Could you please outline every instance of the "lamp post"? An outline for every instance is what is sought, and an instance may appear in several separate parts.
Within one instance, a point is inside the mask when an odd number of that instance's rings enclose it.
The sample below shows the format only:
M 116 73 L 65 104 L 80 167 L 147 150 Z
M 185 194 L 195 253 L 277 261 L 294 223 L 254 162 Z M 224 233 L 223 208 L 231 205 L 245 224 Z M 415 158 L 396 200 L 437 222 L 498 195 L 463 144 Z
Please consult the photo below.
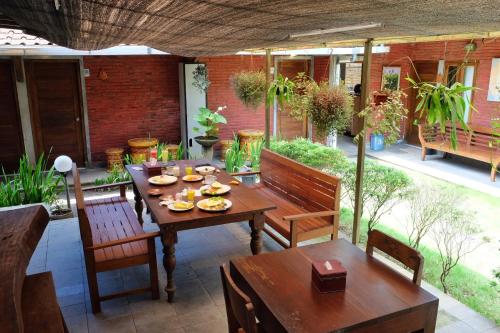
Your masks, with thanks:
M 72 167 L 72 162 L 71 158 L 65 155 L 61 155 L 56 158 L 54 162 L 54 166 L 57 171 L 63 175 L 63 180 L 65 187 L 67 203 L 67 207 L 70 211 L 71 209 L 69 193 L 68 185 L 66 177 L 68 171 L 70 171 Z

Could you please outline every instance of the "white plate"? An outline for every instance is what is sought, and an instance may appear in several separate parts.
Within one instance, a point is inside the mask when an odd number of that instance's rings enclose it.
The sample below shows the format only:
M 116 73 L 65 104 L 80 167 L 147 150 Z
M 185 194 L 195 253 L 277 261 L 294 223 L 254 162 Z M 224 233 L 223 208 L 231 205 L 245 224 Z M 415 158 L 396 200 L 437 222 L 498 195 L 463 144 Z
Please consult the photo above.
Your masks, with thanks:
M 204 177 L 201 175 L 185 175 L 187 176 L 183 176 L 182 180 L 188 182 L 197 182 L 203 180 Z
M 175 209 L 174 204 L 176 203 L 172 202 L 167 205 L 168 209 L 169 209 L 173 211 L 180 212 L 188 211 L 194 208 L 194 205 L 189 208 L 182 209 L 176 208 Z
M 204 211 L 211 212 L 220 212 L 228 210 L 232 205 L 232 202 L 226 199 L 224 199 L 225 206 L 223 209 L 219 209 L 215 210 L 216 209 L 210 209 L 204 208 L 203 204 L 210 199 L 205 199 L 197 202 L 197 204 L 196 204 L 198 208 Z
M 160 176 L 155 176 L 148 179 L 148 182 L 155 185 L 168 185 L 176 182 L 178 177 L 166 175 L 158 175 Z
M 229 185 L 221 184 L 222 186 L 221 188 L 217 190 L 217 192 L 213 194 L 204 192 L 206 190 L 210 188 L 210 185 L 205 185 L 201 187 L 200 186 L 200 191 L 202 194 L 209 195 L 222 195 L 228 193 L 231 189 L 231 187 Z
M 211 166 L 199 166 L 201 167 L 196 167 L 195 170 L 199 173 L 203 175 L 210 174 L 208 173 L 213 173 L 215 171 L 215 167 Z

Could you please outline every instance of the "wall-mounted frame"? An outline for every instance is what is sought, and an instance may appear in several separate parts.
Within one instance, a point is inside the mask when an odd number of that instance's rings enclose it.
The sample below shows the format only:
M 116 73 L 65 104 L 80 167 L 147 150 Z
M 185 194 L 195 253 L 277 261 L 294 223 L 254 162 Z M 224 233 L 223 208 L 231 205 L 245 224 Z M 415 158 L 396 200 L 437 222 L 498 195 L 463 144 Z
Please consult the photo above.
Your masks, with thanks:
M 500 58 L 493 58 L 492 60 L 492 64 L 491 68 L 489 85 L 488 92 L 487 100 L 493 102 L 500 102 Z
M 400 85 L 401 67 L 399 66 L 384 66 L 382 71 L 381 86 L 381 90 L 392 90 L 390 91 L 398 90 L 400 89 Z

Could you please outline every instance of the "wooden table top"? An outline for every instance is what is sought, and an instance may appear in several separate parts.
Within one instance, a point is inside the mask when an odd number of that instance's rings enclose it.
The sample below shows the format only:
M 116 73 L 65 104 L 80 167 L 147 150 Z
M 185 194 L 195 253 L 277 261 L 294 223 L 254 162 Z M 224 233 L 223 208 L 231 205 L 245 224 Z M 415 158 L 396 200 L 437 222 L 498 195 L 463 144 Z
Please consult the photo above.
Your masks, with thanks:
M 181 179 L 185 175 L 184 168 L 187 164 L 193 166 L 193 173 L 196 173 L 195 167 L 204 164 L 209 164 L 208 160 L 181 160 L 175 162 L 180 168 L 180 176 L 177 182 L 173 184 L 161 186 L 156 186 L 149 183 L 148 178 L 144 171 L 133 169 L 133 165 L 127 165 L 127 169 L 131 175 L 134 183 L 145 202 L 150 209 L 152 214 L 156 219 L 159 226 L 169 225 L 178 230 L 193 228 L 211 223 L 218 224 L 222 223 L 227 220 L 227 222 L 235 222 L 241 216 L 241 221 L 247 219 L 249 214 L 253 214 L 270 210 L 276 207 L 263 198 L 254 190 L 242 183 L 238 185 L 232 185 L 228 183 L 234 178 L 222 170 L 215 174 L 220 183 L 231 185 L 231 191 L 222 196 L 232 202 L 232 207 L 226 211 L 218 213 L 212 212 L 205 212 L 196 207 L 189 211 L 185 212 L 175 212 L 171 211 L 165 206 L 159 206 L 160 198 L 149 196 L 147 192 L 149 189 L 156 188 L 163 190 L 166 195 L 170 194 L 174 195 L 189 186 L 197 190 L 203 185 L 201 181 L 197 182 L 186 182 Z M 208 196 L 195 197 L 195 205 L 197 201 L 208 198 Z
M 361 327 L 365 324 L 425 306 L 431 303 L 438 302 L 437 298 L 378 260 L 365 254 L 365 252 L 345 240 L 341 239 L 328 242 L 249 257 L 236 258 L 231 261 L 231 272 L 237 282 L 243 280 L 259 299 L 251 298 L 256 304 L 257 317 L 264 306 L 282 326 L 274 331 L 299 332 L 334 332 L 338 330 Z M 311 261 L 338 259 L 347 270 L 347 283 L 345 292 L 319 293 L 311 283 Z

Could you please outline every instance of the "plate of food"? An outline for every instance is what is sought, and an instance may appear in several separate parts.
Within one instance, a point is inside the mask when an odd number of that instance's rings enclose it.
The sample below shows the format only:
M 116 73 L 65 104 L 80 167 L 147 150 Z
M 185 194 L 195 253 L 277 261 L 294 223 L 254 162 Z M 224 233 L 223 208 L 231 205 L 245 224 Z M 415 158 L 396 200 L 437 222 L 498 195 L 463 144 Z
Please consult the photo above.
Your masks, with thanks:
M 232 202 L 228 200 L 221 197 L 210 197 L 212 198 L 205 199 L 197 202 L 197 207 L 202 210 L 209 212 L 219 212 L 227 210 L 232 206 Z
M 175 183 L 177 181 L 177 177 L 173 176 L 165 175 L 157 175 L 159 176 L 155 176 L 148 179 L 148 182 L 155 185 L 167 185 Z
M 178 212 L 182 212 L 190 210 L 194 207 L 194 203 L 193 202 L 181 201 L 176 201 L 169 203 L 167 206 L 170 210 Z
M 222 184 L 216 181 L 210 185 L 205 185 L 201 187 L 200 186 L 200 190 L 201 194 L 208 195 L 222 195 L 228 193 L 231 189 L 232 188 L 228 185 Z
M 204 177 L 201 175 L 194 174 L 192 175 L 186 175 L 182 177 L 182 181 L 183 180 L 187 182 L 195 182 L 203 180 Z
M 161 189 L 153 188 L 147 191 L 150 196 L 160 196 L 164 193 L 163 192 Z
M 206 175 L 214 173 L 215 169 L 215 167 L 211 166 L 200 166 L 195 168 L 196 172 L 197 172 L 202 175 Z

